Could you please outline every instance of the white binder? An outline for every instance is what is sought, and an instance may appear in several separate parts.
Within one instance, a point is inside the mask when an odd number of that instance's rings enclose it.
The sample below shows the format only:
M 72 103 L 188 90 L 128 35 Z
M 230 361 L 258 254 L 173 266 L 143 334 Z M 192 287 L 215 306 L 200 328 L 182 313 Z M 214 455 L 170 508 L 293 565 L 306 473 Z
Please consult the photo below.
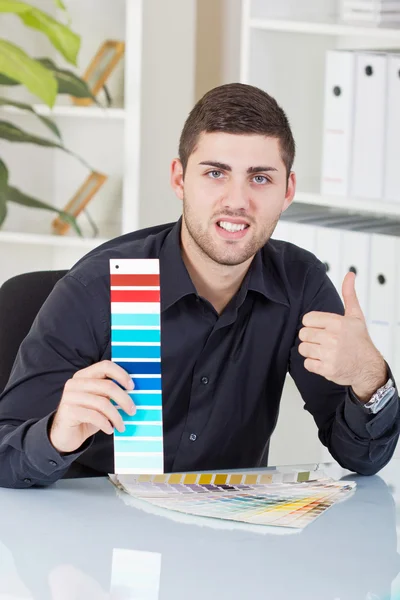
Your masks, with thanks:
M 289 230 L 288 223 L 289 222 L 280 220 L 277 224 L 275 229 L 271 237 L 275 239 L 286 241 L 290 241 L 289 236 Z
M 340 271 L 340 275 L 342 282 L 347 272 L 352 271 L 356 273 L 355 287 L 358 298 L 365 317 L 368 321 L 368 296 L 369 280 L 370 258 L 370 235 L 365 233 L 352 231 L 342 231 L 342 250 Z
M 288 241 L 315 254 L 316 244 L 316 232 L 317 228 L 312 225 L 289 222 L 288 225 Z
M 396 298 L 397 276 L 396 254 L 398 247 L 398 241 L 395 237 L 377 234 L 372 234 L 371 239 L 371 253 L 369 287 L 369 311 L 368 328 L 373 341 L 386 360 L 391 363 L 393 356 L 393 349 L 394 327 L 396 319 Z
M 350 187 L 351 156 L 353 133 L 353 126 L 355 91 L 355 54 L 350 51 L 327 51 L 326 57 L 324 111 L 322 172 L 321 183 L 321 194 L 348 196 Z
M 352 159 L 351 196 L 363 198 L 382 198 L 383 193 L 386 98 L 387 62 L 385 54 L 369 52 L 356 53 L 356 79 L 353 146 Z
M 325 227 L 317 227 L 316 238 L 316 247 L 315 254 L 325 265 L 327 270 L 327 274 L 336 288 L 341 297 L 341 289 L 342 285 L 341 270 L 342 234 L 343 234 L 341 230 L 327 228 Z
M 385 166 L 384 189 L 384 199 L 397 202 L 400 202 L 400 101 L 400 55 L 389 55 L 387 58 L 388 79 L 387 94 L 387 118 L 385 148 Z

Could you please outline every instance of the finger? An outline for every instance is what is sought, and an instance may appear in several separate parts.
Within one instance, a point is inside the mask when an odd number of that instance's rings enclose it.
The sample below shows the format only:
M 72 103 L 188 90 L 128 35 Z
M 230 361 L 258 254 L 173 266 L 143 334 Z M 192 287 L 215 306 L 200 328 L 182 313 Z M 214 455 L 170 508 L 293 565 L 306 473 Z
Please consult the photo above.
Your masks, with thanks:
M 321 360 L 321 355 L 322 347 L 320 344 L 316 344 L 305 342 L 301 342 L 303 343 L 299 344 L 298 350 L 301 355 L 307 358 Z
M 302 324 L 307 327 L 318 328 L 323 329 L 334 328 L 343 317 L 340 315 L 333 313 L 329 313 L 317 311 L 312 311 L 303 315 Z
M 329 335 L 325 329 L 321 329 L 308 327 L 303 327 L 299 332 L 299 339 L 304 342 L 307 342 L 317 344 L 323 344 L 328 341 Z
M 91 425 L 102 431 L 108 435 L 112 434 L 114 432 L 114 428 L 108 419 L 102 414 L 96 410 L 92 410 L 88 408 L 80 406 L 76 406 L 74 409 L 74 417 L 79 423 Z
M 71 379 L 67 390 L 76 392 L 80 391 L 97 395 L 102 396 L 110 400 L 112 400 L 117 404 L 127 413 L 131 415 L 135 414 L 136 410 L 135 404 L 127 392 L 123 390 L 114 382 L 110 380 L 94 379 L 80 379 Z
M 364 315 L 359 302 L 356 291 L 355 286 L 355 274 L 352 272 L 348 272 L 345 277 L 343 281 L 342 288 L 342 294 L 344 302 L 345 312 L 345 316 L 352 316 L 364 320 Z
M 304 367 L 310 372 L 317 374 L 321 374 L 322 368 L 322 363 L 321 361 L 309 358 L 306 358 L 304 362 Z
M 123 368 L 111 361 L 105 360 L 89 366 L 75 373 L 74 378 L 80 378 L 103 379 L 108 378 L 113 379 L 126 389 L 132 390 L 134 388 L 132 379 L 128 373 Z
M 105 417 L 114 428 L 121 432 L 125 430 L 122 416 L 114 405 L 106 398 L 102 396 L 97 396 L 93 394 L 81 393 L 71 393 L 68 404 L 73 416 L 75 415 L 75 409 L 85 408 L 97 412 Z

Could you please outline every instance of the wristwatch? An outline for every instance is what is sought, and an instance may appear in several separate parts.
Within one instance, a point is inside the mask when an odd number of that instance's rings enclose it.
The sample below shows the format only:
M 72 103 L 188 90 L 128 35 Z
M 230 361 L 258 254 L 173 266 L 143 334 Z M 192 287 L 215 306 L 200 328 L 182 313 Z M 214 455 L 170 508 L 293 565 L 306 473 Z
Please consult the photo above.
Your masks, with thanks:
M 372 414 L 377 414 L 388 403 L 395 393 L 395 389 L 393 381 L 390 378 L 386 383 L 376 391 L 367 403 L 362 403 L 359 401 L 368 412 Z

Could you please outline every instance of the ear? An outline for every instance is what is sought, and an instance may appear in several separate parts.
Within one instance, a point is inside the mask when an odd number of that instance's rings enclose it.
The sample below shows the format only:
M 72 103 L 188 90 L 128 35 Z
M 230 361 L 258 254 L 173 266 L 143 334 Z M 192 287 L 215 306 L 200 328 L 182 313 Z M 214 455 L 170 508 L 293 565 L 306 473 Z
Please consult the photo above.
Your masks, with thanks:
M 294 172 L 292 171 L 289 175 L 286 194 L 285 195 L 285 200 L 283 205 L 282 212 L 283 212 L 289 207 L 293 200 L 295 195 L 296 187 L 296 176 Z
M 174 158 L 171 164 L 170 175 L 170 180 L 171 186 L 177 196 L 182 201 L 184 197 L 184 188 L 183 167 L 181 162 L 179 158 Z

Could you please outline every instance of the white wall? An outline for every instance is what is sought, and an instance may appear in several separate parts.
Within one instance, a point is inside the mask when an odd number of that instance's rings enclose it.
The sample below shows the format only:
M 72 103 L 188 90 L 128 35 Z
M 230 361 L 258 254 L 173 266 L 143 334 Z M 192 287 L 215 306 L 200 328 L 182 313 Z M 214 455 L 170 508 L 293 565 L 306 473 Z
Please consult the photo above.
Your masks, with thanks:
M 194 103 L 195 91 L 196 5 L 196 0 L 145 0 L 143 8 L 146 34 L 143 39 L 142 86 L 142 101 L 140 189 L 141 200 L 139 221 L 141 228 L 177 219 L 181 213 L 181 204 L 169 187 L 169 169 L 172 158 L 177 157 L 179 137 L 185 120 Z M 168 69 L 163 68 L 166 62 L 170 65 Z M 159 60 L 162 54 L 163 62 Z

